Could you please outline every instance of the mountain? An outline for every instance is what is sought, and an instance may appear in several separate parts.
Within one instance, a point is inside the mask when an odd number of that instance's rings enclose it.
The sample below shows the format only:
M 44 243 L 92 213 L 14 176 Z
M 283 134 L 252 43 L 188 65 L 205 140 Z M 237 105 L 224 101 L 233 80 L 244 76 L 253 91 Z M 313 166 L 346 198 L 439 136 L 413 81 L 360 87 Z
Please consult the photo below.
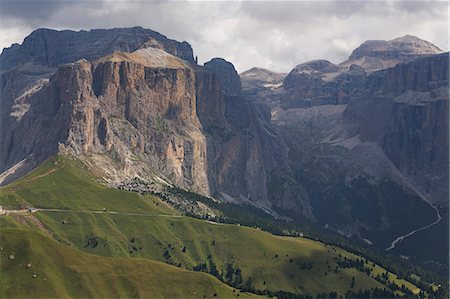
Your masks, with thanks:
M 302 185 L 302 199 L 311 209 L 314 221 L 347 236 L 358 235 L 373 244 L 383 244 L 393 227 L 399 228 L 408 222 L 403 216 L 428 218 L 424 221 L 446 236 L 445 224 L 447 220 L 448 191 L 448 53 L 443 53 L 436 47 L 413 37 L 406 37 L 387 42 L 367 42 L 355 51 L 350 60 L 357 62 L 363 57 L 374 57 L 386 63 L 370 69 L 368 65 L 343 63 L 336 65 L 324 60 L 316 60 L 297 65 L 284 79 L 283 84 L 275 90 L 259 89 L 258 83 L 247 87 L 249 97 L 256 102 L 265 104 L 271 108 L 272 122 L 284 138 L 288 148 L 289 166 L 298 185 Z M 407 252 L 411 256 L 420 255 L 426 263 L 438 256 L 441 264 L 449 264 L 443 253 L 448 251 L 448 245 L 442 244 L 433 254 L 429 253 L 425 256 L 420 246 L 407 247 L 400 245 L 398 253 Z M 295 205 L 290 207 L 292 218 L 295 210 Z M 415 223 L 411 227 L 421 228 L 422 224 Z M 380 240 L 377 231 L 385 235 Z M 389 214 L 396 210 L 397 216 Z M 404 199 L 404 204 L 395 208 Z M 394 219 L 403 219 L 397 224 Z
M 192 50 L 187 56 L 178 50 L 185 47 L 151 31 L 140 28 L 130 28 L 132 47 L 128 45 L 121 50 L 136 50 L 132 52 L 117 52 L 114 47 L 92 52 L 89 42 L 96 39 L 99 31 L 75 32 L 39 30 L 30 35 L 35 42 L 25 39 L 23 46 L 16 46 L 1 55 L 6 65 L 17 57 L 27 62 L 2 73 L 2 100 L 1 171 L 17 166 L 3 175 L 6 183 L 23 174 L 58 152 L 65 152 L 74 155 L 84 155 L 87 163 L 97 168 L 108 182 L 116 184 L 128 179 L 139 177 L 166 185 L 171 184 L 205 195 L 216 197 L 226 201 L 246 202 L 270 209 L 266 184 L 269 175 L 283 167 L 283 144 L 271 130 L 264 110 L 253 109 L 252 104 L 243 96 L 239 77 L 232 64 L 222 59 L 213 59 L 202 67 L 191 62 Z M 85 46 L 80 46 L 75 56 L 61 57 L 44 49 L 30 47 L 40 38 L 46 42 L 49 31 L 64 44 L 74 37 L 87 40 Z M 103 32 L 104 39 L 116 41 L 126 35 L 127 29 L 113 29 Z M 44 50 L 42 57 L 54 57 L 48 61 L 21 54 Z M 50 63 L 42 66 L 49 72 L 29 75 L 30 69 L 36 68 L 38 63 Z M 89 60 L 94 54 L 101 55 L 109 51 L 108 55 Z M 54 69 L 55 62 L 69 62 Z M 25 82 L 17 87 L 15 82 Z M 76 61 L 66 60 L 83 58 Z
M 180 43 L 174 40 L 169 39 L 160 33 L 140 27 L 134 27 L 132 28 L 98 29 L 86 31 L 80 31 L 64 30 L 60 31 L 42 28 L 34 31 L 28 36 L 24 40 L 22 45 L 14 44 L 9 48 L 5 48 L 2 53 L 0 60 L 2 67 L 2 72 L 17 66 L 17 65 L 32 64 L 55 66 L 76 61 L 83 58 L 89 60 L 102 57 L 115 51 L 132 52 L 140 48 L 145 43 L 157 45 L 169 53 L 190 62 L 194 62 L 192 47 L 186 42 Z
M 318 105 L 337 104 L 347 104 L 357 91 L 364 89 L 368 74 L 394 66 L 400 63 L 405 63 L 420 57 L 438 54 L 444 51 L 430 43 L 413 36 L 405 36 L 388 41 L 367 41 L 354 50 L 349 59 L 337 65 L 325 60 L 313 60 L 298 65 L 285 76 L 283 82 L 267 82 L 263 84 L 275 84 L 276 89 L 261 88 L 260 84 L 250 81 L 244 73 L 244 80 L 249 82 L 246 88 L 247 95 L 255 99 L 259 99 L 271 107 L 280 106 L 285 108 L 306 107 Z M 252 91 L 252 87 L 260 87 Z
M 280 87 L 286 74 L 282 73 L 273 72 L 269 70 L 255 67 L 248 70 L 240 74 L 240 78 L 242 83 L 242 87 L 246 94 L 251 97 L 255 96 L 254 100 L 258 100 L 257 96 L 259 91 L 263 91 L 266 89 L 273 91 Z
M 341 66 L 346 67 L 350 67 L 352 64 L 360 66 L 370 73 L 382 69 L 392 67 L 402 62 L 407 62 L 422 56 L 438 54 L 444 52 L 433 44 L 426 41 L 410 35 L 406 35 L 389 41 L 381 40 L 370 40 L 365 42 L 353 51 L 348 60 L 342 63 Z
M 213 219 L 222 214 L 229 221 L 245 220 L 250 225 L 276 227 L 278 234 L 295 229 L 330 237 L 378 251 L 394 250 L 399 238 L 441 222 L 441 207 L 445 207 L 449 187 L 445 184 L 448 143 L 445 122 L 448 104 L 448 58 L 445 54 L 429 55 L 437 49 L 414 42 L 387 42 L 390 46 L 364 46 L 349 60 L 375 56 L 390 63 L 395 58 L 400 63 L 393 68 L 375 71 L 357 63 L 336 65 L 324 60 L 316 60 L 298 65 L 287 75 L 254 68 L 239 76 L 232 63 L 217 57 L 201 66 L 195 63 L 191 47 L 185 42 L 179 43 L 153 31 L 137 27 L 107 30 L 73 31 L 36 30 L 23 43 L 4 50 L 1 56 L 0 90 L 1 94 L 0 177 L 2 185 L 9 184 L 56 155 L 75 157 L 85 170 L 110 187 L 158 195 L 184 214 Z M 215 205 L 223 207 L 216 212 Z
M 281 83 L 284 78 L 286 74 L 284 73 L 280 73 L 271 71 L 267 69 L 255 67 L 241 73 L 240 76 L 241 80 L 244 86 L 244 81 L 249 87 L 253 87 L 253 85 L 249 83 L 253 82 L 257 84 L 261 84 L 268 83 L 268 84 L 276 82 Z
M 58 67 L 66 63 L 72 63 L 80 59 L 96 59 L 116 51 L 132 51 L 136 50 L 145 44 L 158 48 L 164 48 L 170 53 L 192 62 L 192 50 L 189 44 L 173 41 L 154 31 L 137 27 L 132 28 L 120 28 L 107 30 L 73 31 L 69 30 L 59 31 L 47 29 L 39 29 L 31 33 L 24 41 L 22 45 L 15 44 L 9 48 L 4 49 L 0 58 L 1 71 L 0 78 L 0 90 L 2 95 L 0 124 L 2 128 L 0 140 L 2 140 L 1 151 L 0 171 L 5 170 L 34 151 L 43 151 L 34 153 L 34 158 L 28 159 L 26 163 L 22 163 L 22 171 L 18 170 L 19 176 L 37 165 L 46 157 L 56 151 L 58 145 L 51 142 L 64 137 L 54 135 L 66 133 L 50 132 L 44 139 L 45 146 L 34 145 L 30 142 L 28 146 L 23 145 L 21 149 L 13 150 L 14 136 L 17 142 L 25 143 L 27 138 L 23 135 L 21 140 L 17 141 L 19 137 L 12 127 L 22 126 L 24 122 L 19 123 L 23 115 L 31 109 L 41 109 L 34 117 L 42 116 L 52 119 L 52 115 L 43 116 L 48 112 L 56 113 L 59 103 L 47 103 L 50 107 L 44 107 L 37 105 L 31 107 L 30 97 L 42 89 L 57 72 Z M 60 129 L 58 121 L 49 129 L 55 131 Z M 55 92 L 64 94 L 65 90 Z

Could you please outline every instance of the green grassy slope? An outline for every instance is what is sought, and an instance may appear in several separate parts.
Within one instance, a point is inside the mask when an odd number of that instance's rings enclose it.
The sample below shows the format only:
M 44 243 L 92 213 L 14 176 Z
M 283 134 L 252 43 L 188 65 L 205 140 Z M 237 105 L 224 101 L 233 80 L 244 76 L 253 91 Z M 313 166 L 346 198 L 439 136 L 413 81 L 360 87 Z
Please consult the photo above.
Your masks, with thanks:
M 344 268 L 337 265 L 346 258 L 353 260 L 360 258 L 339 248 L 303 238 L 278 237 L 256 229 L 225 224 L 219 224 L 181 216 L 154 197 L 107 188 L 95 182 L 77 162 L 64 157 L 59 157 L 46 163 L 40 168 L 26 177 L 0 190 L 0 204 L 8 208 L 33 206 L 43 208 L 53 208 L 66 209 L 72 211 L 41 211 L 31 215 L 14 215 L 15 219 L 47 233 L 60 242 L 86 252 L 102 256 L 112 256 L 132 262 L 142 258 L 157 260 L 176 265 L 183 268 L 200 270 L 210 272 L 229 284 L 242 288 L 297 293 L 312 293 L 336 291 L 343 294 L 350 290 L 354 291 L 385 287 L 387 282 L 381 283 L 372 277 L 385 271 L 380 267 L 364 261 L 364 267 L 371 269 L 368 274 L 354 267 Z M 389 282 L 404 285 L 415 293 L 419 292 L 418 287 L 390 273 Z M 11 226 L 13 222 L 8 215 L 0 223 L 2 227 Z M 101 213 L 93 213 L 104 208 L 108 211 Z M 172 284 L 168 282 L 155 285 L 166 286 Z M 355 285 L 351 288 L 351 281 L 355 276 Z
M 35 170 L 23 178 L 0 189 L 1 204 L 10 208 L 20 208 L 26 207 L 68 209 L 75 210 L 101 210 L 105 207 L 115 211 L 140 212 L 148 212 L 160 214 L 175 214 L 174 210 L 169 208 L 153 197 L 147 196 L 142 196 L 136 193 L 128 192 L 110 188 L 98 183 L 94 177 L 90 176 L 88 171 L 83 164 L 76 160 L 60 156 L 61 157 L 51 159 Z
M 364 289 L 382 285 L 364 274 L 353 269 L 340 269 L 338 273 L 333 273 L 339 253 L 355 260 L 357 257 L 336 248 L 306 239 L 279 237 L 255 229 L 230 225 L 220 225 L 185 217 L 175 218 L 138 216 L 132 217 L 119 215 L 97 214 L 74 214 L 49 212 L 38 215 L 49 230 L 54 233 L 57 239 L 89 252 L 101 255 L 144 257 L 164 261 L 192 269 L 199 264 L 206 263 L 209 270 L 213 262 L 220 273 L 224 273 L 228 263 L 241 270 L 244 283 L 251 276 L 256 289 L 283 290 L 296 293 L 306 291 L 314 293 L 324 290 L 345 293 L 350 287 L 352 276 L 358 277 L 355 289 Z M 314 264 L 311 270 L 301 269 L 304 262 Z
M 191 297 L 196 298 L 217 296 L 224 298 L 236 297 L 239 292 L 222 283 L 210 275 L 203 273 L 189 271 L 148 259 L 133 259 L 101 257 L 81 252 L 50 239 L 34 231 L 17 228 L 2 228 L 0 236 L 2 246 L 0 258 L 1 264 L 0 278 L 2 287 L 0 292 L 2 298 L 14 298 L 25 297 L 42 298 L 57 297 L 62 298 L 72 297 L 85 298 L 89 297 L 102 298 L 128 298 L 132 297 L 151 298 L 158 298 Z M 13 253 L 14 261 L 9 258 Z M 249 295 L 240 294 L 243 298 Z M 28 269 L 27 264 L 32 264 Z

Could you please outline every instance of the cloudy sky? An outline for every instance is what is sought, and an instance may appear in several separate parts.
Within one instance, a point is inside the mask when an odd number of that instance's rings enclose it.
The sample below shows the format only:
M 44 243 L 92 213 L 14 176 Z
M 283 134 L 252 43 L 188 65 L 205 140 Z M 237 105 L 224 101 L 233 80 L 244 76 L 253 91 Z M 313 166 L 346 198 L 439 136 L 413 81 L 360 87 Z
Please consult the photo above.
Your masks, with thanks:
M 214 57 L 222 57 L 234 63 L 239 72 L 255 66 L 286 72 L 298 64 L 313 59 L 326 59 L 336 63 L 344 61 L 355 47 L 369 39 L 391 39 L 408 34 L 417 36 L 435 44 L 444 50 L 448 50 L 448 21 L 449 13 L 447 1 L 279 1 L 170 1 L 100 0 L 96 1 L 54 0 L 46 1 L 0 0 L 0 48 L 8 47 L 13 43 L 22 43 L 23 39 L 36 28 L 71 29 L 77 30 L 84 29 L 140 26 L 150 28 L 179 41 L 186 40 L 192 45 L 200 63 L 207 61 Z

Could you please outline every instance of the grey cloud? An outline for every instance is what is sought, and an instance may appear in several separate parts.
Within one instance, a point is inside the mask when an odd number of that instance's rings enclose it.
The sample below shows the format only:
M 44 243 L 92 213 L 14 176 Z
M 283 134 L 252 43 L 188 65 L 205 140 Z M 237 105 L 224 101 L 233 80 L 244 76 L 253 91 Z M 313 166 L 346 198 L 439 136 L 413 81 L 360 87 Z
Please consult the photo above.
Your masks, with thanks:
M 58 29 L 84 29 L 140 26 L 153 29 L 171 38 L 190 42 L 201 61 L 206 61 L 214 57 L 222 57 L 233 62 L 239 71 L 258 66 L 280 71 L 288 71 L 297 64 L 313 59 L 324 58 L 336 63 L 346 59 L 354 48 L 368 39 L 389 39 L 408 34 L 416 35 L 437 44 L 440 48 L 447 49 L 448 41 L 448 11 L 446 2 L 420 1 L 313 1 L 281 2 L 277 1 L 261 2 L 231 2 L 141 1 L 59 1 L 23 1 L 7 2 L 0 0 L 3 8 L 5 3 L 9 5 L 1 11 L 0 28 L 0 36 L 4 36 L 1 46 L 6 46 L 13 42 L 21 42 L 25 36 L 38 27 L 48 27 Z
M 403 11 L 410 13 L 417 14 L 423 14 L 425 13 L 437 16 L 441 15 L 443 11 L 444 12 L 448 10 L 448 5 L 449 5 L 447 1 L 399 1 L 394 3 L 398 10 Z
M 66 6 L 71 6 L 77 3 L 73 1 L 59 1 L 51 0 L 47 1 L 33 0 L 2 0 L 0 3 L 0 15 L 4 18 L 15 18 L 31 24 L 47 19 L 55 13 L 61 9 Z
M 350 2 L 344 1 L 300 1 L 296 2 L 290 1 L 282 2 L 271 1 L 267 2 L 244 2 L 242 6 L 243 10 L 250 16 L 253 18 L 263 20 L 275 20 L 283 23 L 290 22 L 299 23 L 316 19 L 326 16 L 327 17 L 333 17 L 346 18 L 350 16 L 360 8 L 364 3 L 355 1 Z

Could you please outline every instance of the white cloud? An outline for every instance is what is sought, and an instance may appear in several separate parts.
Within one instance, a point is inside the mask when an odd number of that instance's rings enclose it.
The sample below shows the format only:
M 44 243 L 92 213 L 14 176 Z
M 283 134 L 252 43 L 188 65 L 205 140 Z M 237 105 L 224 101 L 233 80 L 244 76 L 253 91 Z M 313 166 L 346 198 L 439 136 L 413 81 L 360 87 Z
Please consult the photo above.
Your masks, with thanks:
M 408 34 L 414 35 L 434 43 L 443 49 L 448 51 L 448 7 L 446 2 L 421 1 L 311 1 L 282 2 L 278 1 L 228 2 L 139 1 L 62 1 L 0 0 L 0 47 L 6 47 L 16 42 L 21 43 L 24 37 L 34 29 L 44 27 L 59 29 L 83 29 L 140 26 L 155 30 L 171 38 L 190 42 L 201 63 L 215 57 L 222 57 L 232 62 L 240 72 L 254 66 L 264 67 L 278 71 L 288 71 L 298 64 L 313 59 L 326 59 L 336 63 L 345 60 L 358 45 L 369 39 L 390 39 Z

